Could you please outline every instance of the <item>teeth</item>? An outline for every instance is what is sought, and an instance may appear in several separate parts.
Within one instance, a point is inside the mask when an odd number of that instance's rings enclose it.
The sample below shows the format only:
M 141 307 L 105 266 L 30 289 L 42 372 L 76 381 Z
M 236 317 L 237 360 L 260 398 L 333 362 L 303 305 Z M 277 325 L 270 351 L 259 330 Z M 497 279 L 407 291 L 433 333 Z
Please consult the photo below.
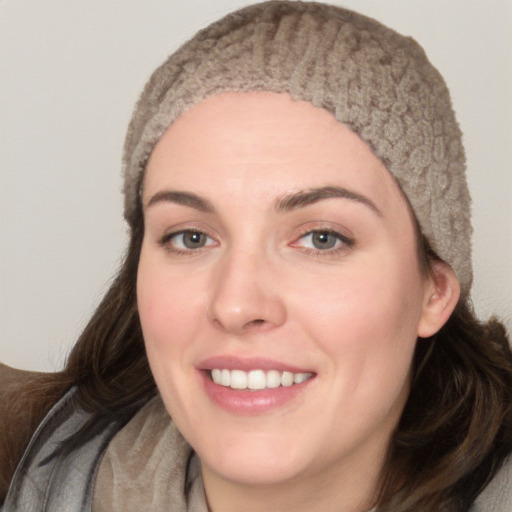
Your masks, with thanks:
M 281 377 L 281 385 L 287 387 L 293 385 L 294 381 L 294 373 L 284 371 Z
M 266 377 L 265 373 L 261 370 L 254 370 L 249 372 L 247 382 L 247 388 L 255 390 L 260 389 L 264 389 L 266 386 Z
M 299 384 L 303 382 L 309 378 L 310 376 L 310 374 L 304 373 L 298 373 L 293 375 L 293 380 L 294 384 Z
M 271 370 L 266 373 L 266 387 L 271 388 L 276 388 L 280 386 L 281 384 L 281 375 L 279 371 L 275 370 Z
M 282 372 L 275 370 L 265 371 L 257 369 L 247 372 L 240 370 L 216 369 L 212 369 L 210 375 L 213 381 L 217 384 L 234 389 L 241 390 L 248 389 L 253 390 L 272 389 L 280 386 L 287 387 L 304 382 L 312 377 L 313 373 L 294 373 L 286 371 Z
M 231 372 L 230 387 L 234 389 L 246 389 L 247 387 L 247 373 L 243 371 L 239 370 L 233 370 Z
M 231 373 L 229 370 L 223 369 L 225 370 L 221 370 L 220 384 L 224 386 L 230 386 L 231 382 Z
M 211 372 L 211 377 L 213 381 L 217 383 L 221 383 L 221 380 L 222 370 L 218 369 L 213 369 Z

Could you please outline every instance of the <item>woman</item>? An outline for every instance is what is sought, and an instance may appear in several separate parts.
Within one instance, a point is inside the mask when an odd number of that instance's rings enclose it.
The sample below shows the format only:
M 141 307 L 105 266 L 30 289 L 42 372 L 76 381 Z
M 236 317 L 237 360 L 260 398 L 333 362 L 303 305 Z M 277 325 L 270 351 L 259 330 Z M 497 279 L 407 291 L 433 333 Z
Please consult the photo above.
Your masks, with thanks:
M 45 398 L 36 417 L 63 395 L 33 435 L 31 427 L 13 437 L 20 448 L 33 436 L 14 477 L 4 509 L 13 511 L 37 504 L 52 510 L 266 510 L 435 511 L 499 510 L 510 498 L 498 496 L 506 484 L 506 470 L 490 484 L 497 488 L 475 500 L 511 452 L 512 358 L 504 330 L 496 320 L 481 326 L 473 316 L 468 305 L 471 282 L 469 204 L 461 139 L 445 84 L 415 42 L 355 13 L 324 5 L 293 2 L 269 2 L 238 11 L 200 32 L 154 72 L 135 109 L 124 147 L 125 215 L 131 229 L 130 247 L 119 275 L 73 350 L 64 372 L 27 391 L 33 401 L 36 387 Z

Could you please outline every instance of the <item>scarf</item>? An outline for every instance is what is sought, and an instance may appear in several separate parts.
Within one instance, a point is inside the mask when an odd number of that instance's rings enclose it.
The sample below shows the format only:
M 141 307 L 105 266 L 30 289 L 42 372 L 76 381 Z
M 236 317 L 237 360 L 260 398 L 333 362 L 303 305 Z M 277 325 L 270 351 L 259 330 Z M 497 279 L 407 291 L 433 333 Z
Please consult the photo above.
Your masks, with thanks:
M 167 412 L 159 395 L 144 406 L 123 429 L 119 431 L 110 443 L 101 460 L 95 482 L 92 512 L 110 512 L 114 511 L 135 512 L 146 510 L 181 512 L 208 512 L 207 508 L 199 459 L 180 433 Z
M 198 457 L 173 423 L 162 402 L 159 395 L 145 405 L 124 428 L 117 433 L 110 443 L 103 456 L 99 466 L 94 489 L 92 512 L 110 512 L 114 511 L 137 512 L 149 510 L 179 512 L 208 512 L 201 473 L 201 465 Z M 503 512 L 512 510 L 512 459 L 509 459 L 477 500 L 470 512 L 488 511 Z

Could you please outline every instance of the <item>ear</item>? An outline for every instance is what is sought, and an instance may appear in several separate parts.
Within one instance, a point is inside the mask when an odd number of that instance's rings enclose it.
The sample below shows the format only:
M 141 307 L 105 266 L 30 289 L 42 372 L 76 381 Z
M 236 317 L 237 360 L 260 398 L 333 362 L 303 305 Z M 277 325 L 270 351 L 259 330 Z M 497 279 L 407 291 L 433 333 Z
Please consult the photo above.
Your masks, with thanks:
M 422 314 L 418 327 L 418 337 L 426 338 L 435 334 L 446 322 L 455 308 L 460 296 L 460 286 L 456 277 L 452 269 L 447 263 L 440 261 L 433 262 L 433 271 L 426 288 Z

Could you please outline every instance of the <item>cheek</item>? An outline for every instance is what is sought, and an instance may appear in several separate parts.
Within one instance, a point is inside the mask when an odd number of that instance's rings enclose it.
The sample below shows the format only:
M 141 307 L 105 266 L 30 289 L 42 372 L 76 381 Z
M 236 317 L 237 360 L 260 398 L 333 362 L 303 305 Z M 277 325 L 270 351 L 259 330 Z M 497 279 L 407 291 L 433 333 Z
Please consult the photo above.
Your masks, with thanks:
M 198 294 L 190 291 L 194 291 L 194 286 L 180 286 L 180 282 L 152 257 L 145 257 L 144 250 L 141 255 L 137 279 L 137 290 L 138 308 L 148 360 L 156 383 L 168 411 L 178 418 L 186 416 L 187 404 L 193 403 L 191 382 L 194 378 L 191 364 L 190 341 L 193 337 L 197 324 L 197 310 L 201 307 L 197 300 Z
M 197 315 L 197 311 L 202 308 L 201 295 L 196 283 L 188 281 L 184 282 L 158 262 L 157 258 L 146 257 L 143 250 L 141 256 L 137 279 L 137 297 L 139 314 L 146 343 L 149 351 L 151 344 L 160 350 L 171 349 L 176 346 L 183 337 L 184 332 L 191 329 L 196 323 L 189 320 Z
M 304 280 L 302 289 L 296 295 L 295 307 L 303 309 L 301 315 L 306 314 L 323 331 L 327 333 L 329 338 L 359 332 L 363 335 L 360 339 L 380 339 L 386 334 L 403 334 L 416 338 L 416 327 L 422 311 L 422 281 L 416 269 L 400 270 L 398 263 L 386 265 L 381 259 L 381 264 L 377 266 L 362 264 L 357 267 L 353 266 L 342 272 L 334 273 L 320 283 Z
M 137 278 L 137 296 L 139 315 L 141 323 L 146 350 L 151 369 L 159 388 L 163 395 L 167 394 L 167 390 L 173 389 L 180 379 L 178 377 L 186 366 L 187 353 L 186 348 L 191 335 L 190 331 L 197 325 L 195 319 L 199 305 L 197 301 L 198 294 L 188 290 L 194 290 L 194 286 L 181 286 L 179 281 L 165 269 L 165 265 L 159 264 L 158 259 L 145 254 L 144 249 L 141 254 Z
M 342 386 L 364 394 L 368 400 L 378 401 L 387 387 L 390 391 L 390 396 L 397 395 L 406 384 L 417 337 L 417 329 L 422 310 L 422 279 L 414 264 L 404 265 L 402 260 L 381 256 L 377 265 L 367 262 L 352 266 L 345 272 L 341 272 L 324 281 L 321 286 L 306 282 L 302 291 L 296 297 L 308 296 L 308 308 L 304 306 L 305 301 L 296 300 L 294 307 L 298 309 L 295 317 L 302 319 L 302 326 L 330 358 L 334 362 L 332 371 L 337 373 Z

